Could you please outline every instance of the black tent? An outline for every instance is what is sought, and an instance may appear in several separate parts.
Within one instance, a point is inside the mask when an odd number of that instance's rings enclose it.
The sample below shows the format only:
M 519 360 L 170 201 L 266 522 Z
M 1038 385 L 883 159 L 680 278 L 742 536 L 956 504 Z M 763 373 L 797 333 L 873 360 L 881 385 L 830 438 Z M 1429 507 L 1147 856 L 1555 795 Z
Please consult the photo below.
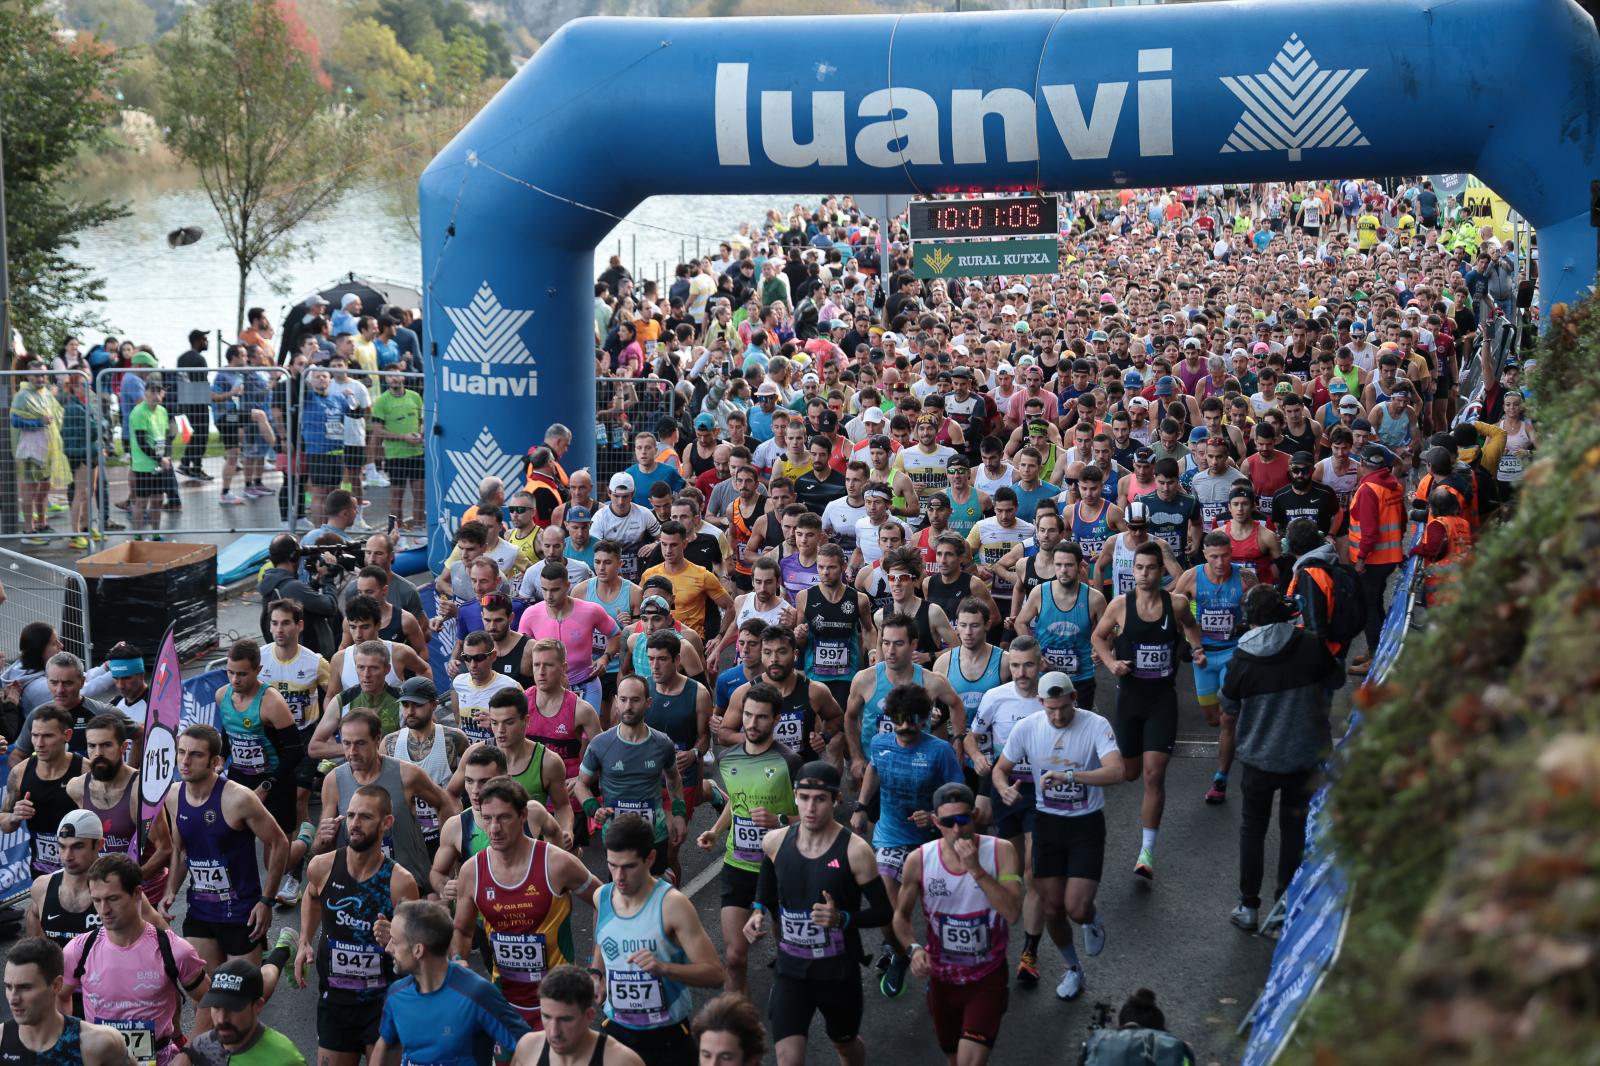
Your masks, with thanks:
M 420 292 L 410 284 L 356 274 L 352 272 L 318 290 L 318 294 L 329 302 L 329 313 L 338 308 L 343 295 L 354 292 L 360 299 L 364 313 L 377 315 L 387 308 L 420 308 L 422 301 Z M 282 325 L 279 358 L 280 365 L 285 364 L 298 344 L 303 316 L 307 313 L 307 301 L 301 300 L 290 309 Z

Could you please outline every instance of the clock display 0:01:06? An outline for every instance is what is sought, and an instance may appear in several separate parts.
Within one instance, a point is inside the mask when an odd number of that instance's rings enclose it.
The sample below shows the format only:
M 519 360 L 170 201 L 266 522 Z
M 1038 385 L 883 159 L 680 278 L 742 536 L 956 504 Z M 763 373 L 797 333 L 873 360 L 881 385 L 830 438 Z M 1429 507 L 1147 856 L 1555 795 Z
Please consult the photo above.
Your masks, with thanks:
M 1055 200 L 1036 197 L 1008 199 L 913 202 L 912 229 L 913 237 L 1000 236 L 1004 235 L 1054 233 L 1057 227 Z

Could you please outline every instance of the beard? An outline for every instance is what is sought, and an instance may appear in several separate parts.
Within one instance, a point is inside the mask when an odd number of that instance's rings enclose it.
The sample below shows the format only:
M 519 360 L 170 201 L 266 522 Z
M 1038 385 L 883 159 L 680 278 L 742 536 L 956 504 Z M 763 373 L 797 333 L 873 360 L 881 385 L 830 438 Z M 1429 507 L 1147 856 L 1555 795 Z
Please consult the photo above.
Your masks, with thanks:
M 90 762 L 90 772 L 93 779 L 100 782 L 108 782 L 115 779 L 122 764 L 97 757 Z
M 377 844 L 379 839 L 376 834 L 359 836 L 347 832 L 348 845 L 352 850 L 362 853 L 368 852 Z

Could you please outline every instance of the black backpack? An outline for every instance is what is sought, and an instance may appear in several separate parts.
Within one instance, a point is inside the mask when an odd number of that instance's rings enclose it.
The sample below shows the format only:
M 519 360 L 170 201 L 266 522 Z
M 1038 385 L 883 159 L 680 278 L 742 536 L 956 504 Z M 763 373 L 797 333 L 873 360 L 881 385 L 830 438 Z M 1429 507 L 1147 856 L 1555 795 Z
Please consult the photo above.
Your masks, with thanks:
M 1307 568 L 1317 568 L 1329 573 L 1333 590 L 1328 629 L 1324 636 L 1340 644 L 1343 648 L 1348 649 L 1355 637 L 1365 632 L 1367 620 L 1367 607 L 1359 576 L 1351 565 L 1341 562 L 1326 563 L 1320 559 L 1306 564 Z M 1369 649 L 1368 655 L 1376 650 Z
M 181 993 L 184 989 L 172 949 L 169 930 L 156 928 L 156 936 L 165 972 L 168 978 Z M 81 988 L 82 979 L 85 973 L 90 954 L 102 931 L 102 927 L 96 926 L 88 931 L 85 942 L 73 975 L 74 982 Z

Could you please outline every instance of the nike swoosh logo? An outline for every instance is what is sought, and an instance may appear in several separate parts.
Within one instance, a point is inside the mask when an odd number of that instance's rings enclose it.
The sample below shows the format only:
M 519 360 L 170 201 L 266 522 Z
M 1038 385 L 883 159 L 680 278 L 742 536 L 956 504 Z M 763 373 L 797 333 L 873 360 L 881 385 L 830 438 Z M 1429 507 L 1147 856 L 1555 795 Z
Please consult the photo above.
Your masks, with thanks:
M 64 916 L 60 914 L 51 914 L 46 916 L 45 921 L 54 921 L 59 919 Z

